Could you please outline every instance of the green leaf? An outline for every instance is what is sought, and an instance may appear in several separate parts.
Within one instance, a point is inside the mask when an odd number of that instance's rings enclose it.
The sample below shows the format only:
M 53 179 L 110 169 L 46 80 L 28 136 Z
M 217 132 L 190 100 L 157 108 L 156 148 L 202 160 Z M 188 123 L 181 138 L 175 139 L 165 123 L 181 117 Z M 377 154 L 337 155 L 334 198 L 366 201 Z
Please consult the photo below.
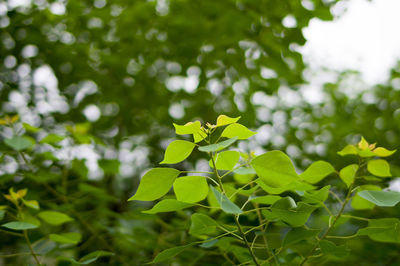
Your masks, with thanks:
M 359 187 L 358 186 L 357 192 L 353 198 L 351 202 L 351 205 L 353 209 L 357 210 L 361 210 L 370 209 L 374 208 L 375 204 L 361 197 L 358 193 L 365 190 L 370 190 L 379 191 L 382 189 L 378 186 L 374 185 L 363 185 Z
M 41 129 L 33 126 L 29 124 L 25 123 L 22 123 L 23 126 L 28 132 L 35 133 L 39 132 Z
M 376 176 L 381 177 L 389 177 L 391 176 L 390 169 L 388 162 L 382 159 L 377 159 L 379 160 L 372 160 L 368 161 L 367 168 L 370 173 Z
M 55 134 L 49 134 L 41 140 L 40 143 L 53 144 L 55 144 L 65 139 L 65 138 L 66 137 Z
M 25 222 L 13 221 L 14 222 L 9 222 L 5 224 L 2 225 L 2 227 L 3 227 L 14 230 L 26 230 L 38 228 L 38 226 L 37 225 Z
M 364 150 L 358 150 L 358 154 L 361 158 L 362 157 L 364 158 L 373 157 L 377 155 L 368 148 Z
M 224 151 L 219 153 L 218 153 L 215 160 L 216 168 L 219 170 L 224 170 L 229 171 L 233 169 L 239 161 L 240 157 L 240 156 L 239 152 L 235 151 Z M 211 159 L 209 163 L 211 168 L 213 168 L 213 164 Z
M 374 148 L 373 153 L 377 156 L 382 157 L 386 157 L 390 156 L 396 152 L 396 150 L 388 150 L 382 147 L 379 147 L 375 149 Z
M 342 258 L 348 256 L 350 252 L 350 250 L 344 245 L 336 246 L 333 242 L 326 240 L 321 240 L 319 243 L 320 249 L 321 247 L 321 252 L 326 255 L 332 255 L 336 257 Z
M 375 241 L 381 242 L 396 243 L 400 243 L 400 220 L 395 218 L 385 218 L 381 219 L 370 219 L 368 222 L 368 227 L 363 228 L 358 230 L 357 235 L 368 235 L 368 237 Z
M 240 214 L 243 212 L 238 206 L 228 199 L 226 195 L 218 191 L 217 189 L 210 185 L 210 187 L 214 195 L 217 200 L 219 205 L 221 208 L 225 213 L 234 214 Z
M 231 124 L 225 128 L 221 135 L 221 137 L 233 138 L 236 137 L 239 139 L 247 139 L 256 134 L 257 133 L 250 130 L 246 127 L 242 125 L 237 123 L 232 123 L 234 124 Z
M 190 244 L 188 245 L 175 247 L 164 250 L 157 255 L 151 263 L 156 263 L 164 261 L 174 257 L 178 255 L 186 249 L 193 245 L 194 244 Z
M 99 250 L 100 251 L 94 251 L 83 257 L 78 261 L 75 260 L 75 259 L 68 257 L 61 256 L 57 257 L 59 260 L 71 262 L 72 264 L 85 265 L 92 263 L 98 259 L 98 258 L 108 256 L 112 256 L 115 254 L 107 251 L 103 251 Z
M 204 242 L 200 245 L 199 246 L 203 248 L 210 248 L 214 246 L 219 240 L 220 239 L 211 239 L 211 240 Z
M 319 190 L 315 191 L 305 191 L 303 197 L 302 195 L 303 201 L 304 202 L 306 203 L 321 204 L 326 201 L 329 195 L 329 193 L 330 185 L 324 187 Z
M 222 150 L 226 148 L 235 142 L 238 139 L 235 137 L 215 144 L 212 144 L 204 146 L 200 146 L 199 149 L 200 151 L 205 152 L 216 152 Z
M 290 197 L 285 197 L 275 202 L 271 207 L 271 211 L 263 211 L 264 215 L 268 218 L 272 218 L 281 220 L 286 223 L 294 227 L 298 227 L 304 225 L 307 221 L 310 215 L 318 207 L 301 202 L 300 201 L 297 207 L 293 199 Z
M 310 165 L 303 173 L 299 175 L 301 179 L 310 183 L 313 184 L 317 183 L 329 175 L 335 172 L 335 170 L 331 164 L 327 162 L 323 161 L 317 161 Z
M 25 206 L 29 207 L 33 209 L 39 210 L 40 209 L 39 204 L 36 200 L 26 200 L 22 199 L 23 202 Z
M 34 141 L 27 137 L 23 136 L 14 136 L 13 138 L 5 139 L 4 140 L 5 144 L 13 149 L 17 151 L 21 151 L 32 147 L 34 145 Z
M 192 152 L 196 144 L 193 143 L 188 141 L 180 140 L 175 140 L 169 144 L 165 152 L 164 159 L 160 164 L 173 164 L 178 163 L 186 159 Z
M 217 119 L 216 127 L 219 127 L 227 125 L 234 123 L 235 123 L 241 118 L 240 116 L 235 118 L 232 118 L 225 115 L 219 115 Z
M 272 195 L 267 195 L 265 196 L 260 196 L 252 197 L 251 200 L 253 202 L 263 204 L 269 205 L 273 204 L 277 201 L 281 199 L 281 197 L 280 196 Z
M 348 188 L 354 182 L 355 176 L 359 167 L 357 164 L 352 164 L 350 165 L 349 165 L 340 170 L 339 175 L 342 180 L 347 186 Z
M 199 132 L 201 129 L 201 125 L 200 121 L 197 121 L 193 122 L 189 122 L 184 125 L 180 125 L 173 123 L 173 126 L 174 124 L 176 134 L 180 135 L 193 134 Z
M 307 240 L 308 239 L 313 238 L 318 235 L 318 233 L 322 230 L 318 229 L 307 229 L 300 227 L 295 227 L 297 228 L 292 228 L 286 235 L 283 241 L 283 246 L 287 246 L 291 244 L 294 244 L 303 240 Z
M 55 226 L 63 224 L 67 222 L 73 221 L 73 218 L 72 218 L 67 215 L 63 213 L 52 211 L 43 211 L 38 214 L 39 218 L 40 218 L 47 223 Z
M 208 193 L 208 187 L 206 177 L 200 176 L 184 176 L 176 179 L 173 185 L 174 191 L 178 201 L 189 203 L 193 203 L 198 202 L 206 198 Z
M 90 253 L 81 258 L 78 262 L 80 264 L 86 265 L 91 263 L 97 260 L 98 258 L 108 256 L 113 256 L 114 254 L 114 253 L 106 251 L 99 250 Z
M 173 199 L 166 199 L 157 203 L 152 209 L 144 211 L 142 211 L 142 213 L 153 214 L 163 212 L 168 212 L 175 211 L 187 208 L 194 206 L 195 205 L 183 202 Z
M 280 151 L 271 151 L 254 158 L 251 162 L 252 166 L 260 178 L 266 185 L 277 188 L 284 187 L 286 186 L 298 178 L 298 176 L 293 165 L 291 161 L 287 155 Z
M 59 243 L 66 244 L 78 244 L 81 239 L 81 234 L 76 232 L 68 232 L 70 233 L 56 234 L 50 234 L 49 237 L 51 240 Z
M 98 164 L 103 171 L 105 175 L 114 175 L 119 173 L 120 163 L 121 162 L 117 159 L 100 159 L 102 160 L 98 160 Z
M 4 219 L 5 213 L 5 211 L 0 209 L 0 220 Z
M 198 213 L 196 213 L 191 216 L 191 224 L 189 232 L 192 235 L 210 235 L 216 232 L 216 228 L 219 226 L 217 222 L 215 220 L 204 214 Z
M 286 191 L 295 191 L 293 192 L 300 191 L 306 191 L 315 189 L 315 186 L 311 185 L 307 183 L 296 180 L 295 180 L 287 185 L 282 187 L 277 188 L 266 185 L 263 180 L 259 179 L 256 182 L 263 190 L 270 194 L 280 194 Z
M 201 141 L 202 140 L 207 137 L 207 134 L 201 129 L 201 125 L 200 121 L 197 121 L 193 122 L 188 122 L 187 124 L 183 125 L 178 125 L 174 123 L 173 125 L 174 125 L 176 132 L 176 134 L 181 135 L 192 134 L 194 138 L 194 142 L 196 143 Z
M 381 191 L 367 190 L 363 190 L 365 191 L 358 192 L 358 195 L 363 198 L 373 203 L 378 206 L 389 207 L 395 206 L 396 204 L 400 202 L 400 192 L 390 191 Z
M 181 172 L 177 170 L 172 168 L 153 168 L 146 173 L 142 178 L 140 182 L 139 186 L 135 194 L 129 200 L 153 201 L 167 194 L 175 180 Z
M 353 145 L 348 145 L 346 146 L 340 151 L 337 153 L 341 156 L 352 155 L 357 155 L 358 153 L 358 149 Z

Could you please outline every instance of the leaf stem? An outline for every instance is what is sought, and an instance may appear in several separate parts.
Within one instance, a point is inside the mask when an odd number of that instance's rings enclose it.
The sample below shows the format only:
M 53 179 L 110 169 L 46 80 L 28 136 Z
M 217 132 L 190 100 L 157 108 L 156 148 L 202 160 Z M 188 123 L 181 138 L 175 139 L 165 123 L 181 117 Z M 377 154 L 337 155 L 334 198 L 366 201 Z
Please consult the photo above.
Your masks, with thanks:
M 370 219 L 362 217 L 355 216 L 349 215 L 342 215 L 342 217 L 354 219 L 356 220 L 369 221 Z
M 27 230 L 23 230 L 23 234 L 24 236 L 30 251 L 30 252 L 34 259 L 37 265 L 41 265 L 38 259 L 36 254 L 33 249 L 30 241 L 28 235 Z
M 318 247 L 320 242 L 326 237 L 327 237 L 330 232 L 334 227 L 336 223 L 341 216 L 347 204 L 351 197 L 352 192 L 352 188 L 354 184 L 355 183 L 352 183 L 349 188 L 345 199 L 342 203 L 341 207 L 338 213 L 333 221 L 324 234 L 319 238 L 317 242 L 308 254 L 302 261 L 300 264 L 300 266 L 304 265 L 305 262 L 311 257 L 313 253 L 317 248 Z
M 213 172 L 201 171 L 180 171 L 180 173 L 198 173 L 209 174 L 213 174 Z
M 250 254 L 254 262 L 257 266 L 261 266 L 260 265 L 248 241 L 245 235 L 239 222 L 239 215 L 235 215 L 235 221 L 239 231 L 242 236 L 246 246 L 249 251 Z
M 252 257 L 253 260 L 257 266 L 260 266 L 254 253 L 250 246 L 249 242 L 248 242 L 246 237 L 239 222 L 239 215 L 235 215 L 235 221 L 240 234 L 241 234 L 242 237 L 249 252 Z M 215 175 L 216 175 L 220 187 L 222 192 L 226 195 L 226 193 L 221 180 L 222 179 L 220 176 L 216 167 L 214 156 L 214 154 L 212 153 L 210 153 L 211 160 L 213 165 Z

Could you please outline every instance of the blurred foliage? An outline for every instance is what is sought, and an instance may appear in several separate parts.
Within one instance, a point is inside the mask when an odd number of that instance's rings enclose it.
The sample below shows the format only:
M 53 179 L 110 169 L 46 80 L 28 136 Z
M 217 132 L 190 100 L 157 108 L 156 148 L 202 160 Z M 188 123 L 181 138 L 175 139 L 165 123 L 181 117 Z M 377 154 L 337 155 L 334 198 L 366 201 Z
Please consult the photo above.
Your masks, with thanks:
M 261 1 L 134 1 L 118 0 L 20 1 L 0 1 L 0 101 L 1 105 L 0 186 L 3 194 L 28 188 L 26 200 L 39 202 L 40 210 L 23 205 L 27 218 L 41 211 L 56 211 L 68 215 L 74 221 L 55 226 L 42 226 L 40 230 L 27 231 L 36 254 L 47 254 L 41 263 L 64 265 L 95 260 L 96 265 L 140 265 L 151 260 L 158 252 L 167 248 L 186 244 L 187 234 L 191 212 L 180 211 L 177 215 L 168 214 L 157 216 L 146 215 L 126 201 L 135 190 L 144 171 L 162 160 L 162 151 L 173 134 L 171 123 L 195 120 L 211 121 L 220 113 L 242 116 L 242 123 L 259 131 L 254 141 L 241 148 L 258 151 L 280 149 L 289 154 L 298 168 L 304 169 L 314 161 L 324 158 L 338 168 L 348 164 L 340 161 L 336 151 L 347 143 L 356 143 L 360 135 L 391 149 L 399 147 L 400 87 L 400 66 L 394 69 L 388 83 L 371 88 L 361 82 L 358 74 L 353 72 L 340 73 L 336 83 L 325 84 L 323 102 L 310 104 L 301 94 L 305 66 L 298 48 L 306 42 L 301 32 L 313 18 L 332 20 L 330 8 L 336 1 L 309 0 Z M 352 256 L 348 263 L 395 265 L 398 247 L 393 244 L 379 244 L 366 240 L 352 242 Z M 0 247 L 3 264 L 16 265 L 34 262 L 22 237 L 1 232 L 2 237 Z M 82 238 L 77 245 L 53 241 L 48 234 L 79 233 Z M 194 264 L 204 253 L 199 249 L 179 255 L 176 262 L 183 265 Z M 371 211 L 371 216 L 398 217 L 399 206 L 391 209 L 377 208 Z M 180 170 L 204 165 L 204 158 L 194 156 L 190 161 L 179 165 Z M 226 258 L 216 254 L 203 263 L 222 265 Z M 400 166 L 394 155 L 391 162 L 393 176 L 399 176 Z M 2 196 L 0 204 L 9 206 L 9 201 Z M 12 217 L 6 216 L 2 222 L 7 223 Z M 288 104 L 288 96 L 295 104 Z

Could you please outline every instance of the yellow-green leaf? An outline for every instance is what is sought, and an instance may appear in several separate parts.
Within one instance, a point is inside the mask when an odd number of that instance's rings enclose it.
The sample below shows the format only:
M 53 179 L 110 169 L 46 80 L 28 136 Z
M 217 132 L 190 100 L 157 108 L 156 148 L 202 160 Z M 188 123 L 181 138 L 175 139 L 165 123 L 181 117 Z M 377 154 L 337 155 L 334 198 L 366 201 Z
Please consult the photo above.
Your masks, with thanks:
M 229 171 L 233 169 L 239 161 L 240 156 L 239 152 L 235 151 L 224 151 L 219 153 L 218 153 L 215 160 L 216 168 L 216 169 Z M 214 168 L 212 161 L 210 160 L 209 165 L 210 163 L 210 167 Z
M 352 155 L 356 155 L 358 154 L 358 150 L 355 146 L 351 145 L 348 145 L 346 146 L 340 151 L 337 153 L 341 156 Z
M 352 164 L 350 165 L 349 165 L 340 170 L 339 175 L 342 180 L 347 186 L 348 187 L 354 182 L 355 176 L 359 167 L 357 164 Z
M 379 147 L 375 149 L 374 148 L 373 153 L 377 156 L 382 157 L 386 157 L 390 156 L 396 152 L 396 150 L 388 150 L 382 147 Z
M 372 160 L 368 161 L 367 168 L 370 173 L 376 176 L 381 177 L 389 177 L 391 176 L 390 169 L 388 162 L 382 159 L 377 159 L 379 160 Z
M 277 151 L 271 151 L 256 157 L 251 162 L 252 167 L 253 167 L 257 174 L 266 185 L 277 188 L 286 186 L 286 185 L 299 178 L 292 163 L 289 157 L 285 153 L 275 150 Z
M 181 172 L 177 170 L 172 168 L 153 168 L 147 172 L 142 178 L 140 182 L 139 186 L 134 196 L 133 196 L 128 200 L 152 201 L 162 197 L 167 194 L 175 180 Z
M 169 144 L 166 150 L 164 157 L 164 160 L 159 164 L 173 164 L 178 163 L 186 159 L 192 152 L 196 144 L 193 143 L 188 141 L 180 140 L 175 140 Z
M 329 175 L 335 172 L 335 170 L 331 164 L 327 162 L 323 161 L 318 161 L 311 164 L 301 175 L 300 173 L 300 178 L 301 178 L 309 183 L 313 184 L 317 183 Z
M 225 128 L 221 135 L 221 137 L 233 138 L 236 137 L 239 139 L 247 139 L 256 134 L 257 133 L 250 130 L 246 127 L 242 125 L 237 123 L 232 123 L 234 124 L 231 124 Z
M 370 190 L 379 191 L 382 189 L 378 186 L 374 185 L 363 185 L 358 188 L 356 193 L 351 202 L 351 205 L 353 209 L 358 210 L 373 209 L 375 205 L 375 204 L 359 196 L 358 193 L 365 190 Z
M 240 118 L 240 116 L 235 118 L 232 118 L 225 115 L 219 115 L 217 119 L 217 121 L 216 126 L 218 127 L 228 125 L 234 123 L 236 123 Z
M 206 198 L 208 193 L 208 187 L 206 177 L 200 176 L 184 176 L 176 179 L 173 185 L 174 191 L 178 201 L 189 203 L 193 203 L 198 202 Z

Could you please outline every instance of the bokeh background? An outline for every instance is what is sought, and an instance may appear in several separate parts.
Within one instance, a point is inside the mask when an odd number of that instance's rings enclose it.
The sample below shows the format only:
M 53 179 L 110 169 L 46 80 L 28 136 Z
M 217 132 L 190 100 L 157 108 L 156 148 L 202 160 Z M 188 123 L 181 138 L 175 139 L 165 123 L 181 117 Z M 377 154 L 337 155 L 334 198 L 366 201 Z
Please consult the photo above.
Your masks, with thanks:
M 185 0 L 67 0 L 2 0 L 0 7 L 0 116 L 19 114 L 19 121 L 42 129 L 35 137 L 38 142 L 51 132 L 63 137 L 59 143 L 44 143 L 28 154 L 38 168 L 30 169 L 19 156 L 8 153 L 7 146 L 1 142 L 0 184 L 3 194 L 11 187 L 28 187 L 33 198 L 44 200 L 42 205 L 66 211 L 73 209 L 79 212 L 98 236 L 92 237 L 83 245 L 67 251 L 77 257 L 97 248 L 104 249 L 111 247 L 134 265 L 141 265 L 169 244 L 157 241 L 158 234 L 169 234 L 161 229 L 163 221 L 174 220 L 170 216 L 151 218 L 142 214 L 127 200 L 134 192 L 143 173 L 161 161 L 165 147 L 175 136 L 172 123 L 182 124 L 196 119 L 213 123 L 218 115 L 241 116 L 241 123 L 259 132 L 249 143 L 240 143 L 241 148 L 259 153 L 273 149 L 283 150 L 291 157 L 300 173 L 313 161 L 323 159 L 339 168 L 348 163 L 335 153 L 348 143 L 357 143 L 362 135 L 369 141 L 391 149 L 400 148 L 400 39 L 397 32 L 400 22 L 399 1 L 333 0 L 218 0 L 189 1 Z M 67 191 L 73 202 L 64 204 L 40 188 L 44 184 L 53 188 Z M 1 236 L 0 250 L 4 253 L 21 249 L 18 239 Z M 202 169 L 209 164 L 204 158 L 194 156 L 178 167 L 182 169 Z M 1 139 L 27 132 L 18 122 L 14 127 L 1 127 Z M 394 178 L 400 174 L 400 163 L 397 154 L 390 159 Z M 392 190 L 400 190 L 400 180 L 393 178 L 385 184 Z M 387 252 L 377 251 L 371 260 L 381 261 Z M 60 175 L 68 170 L 68 185 L 62 184 Z M 388 215 L 399 217 L 399 207 L 386 211 Z M 11 258 L 12 263 L 24 263 L 28 258 Z M 84 237 L 91 230 L 80 225 Z M 387 246 L 385 251 L 396 250 L 394 246 Z M 0 263 L 10 263 L 10 259 L 0 259 Z M 21 174 L 28 169 L 31 175 Z

